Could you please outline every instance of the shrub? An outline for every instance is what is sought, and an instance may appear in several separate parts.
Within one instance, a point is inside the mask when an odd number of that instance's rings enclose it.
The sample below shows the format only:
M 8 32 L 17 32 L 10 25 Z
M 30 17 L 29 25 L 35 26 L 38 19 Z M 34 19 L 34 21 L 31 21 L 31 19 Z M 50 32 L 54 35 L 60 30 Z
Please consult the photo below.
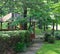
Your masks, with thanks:
M 22 32 L 18 34 L 20 34 L 20 42 L 24 42 L 25 38 L 25 34 L 26 33 Z
M 30 32 L 28 31 L 26 31 L 25 36 L 25 40 L 23 41 L 27 44 L 25 45 L 28 46 L 30 45 Z
M 55 36 L 53 36 L 51 35 L 48 39 L 49 44 L 50 43 L 54 43 L 55 41 Z
M 16 43 L 14 50 L 17 52 L 21 52 L 25 50 L 26 48 L 26 47 L 25 43 L 17 42 L 19 43 Z
M 30 42 L 30 32 L 28 31 L 4 31 L 4 33 L 3 31 L 1 35 L 0 33 L 0 49 L 3 53 L 4 50 L 7 50 L 11 48 L 15 51 L 17 52 L 21 51 L 25 51 L 23 50 L 27 48 L 25 47 L 28 46 Z M 2 48 L 2 49 L 1 50 L 1 48 Z
M 48 41 L 49 36 L 51 36 L 51 34 L 49 33 L 45 33 L 45 38 L 44 36 L 45 41 Z
M 58 40 L 60 40 L 60 32 L 58 31 L 56 31 L 55 34 L 55 38 Z
M 49 33 L 45 33 L 45 41 L 50 43 L 54 43 L 55 39 L 55 36 L 53 36 Z
M 1 34 L 0 39 L 0 54 L 2 53 L 3 54 L 3 52 L 9 48 L 9 44 L 8 43 L 10 36 L 7 34 Z

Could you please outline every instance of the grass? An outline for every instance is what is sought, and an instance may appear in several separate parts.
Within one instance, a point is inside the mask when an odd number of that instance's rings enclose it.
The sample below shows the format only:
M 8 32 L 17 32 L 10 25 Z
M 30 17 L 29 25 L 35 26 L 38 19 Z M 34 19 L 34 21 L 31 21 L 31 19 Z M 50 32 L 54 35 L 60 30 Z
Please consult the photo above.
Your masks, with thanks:
M 8 27 L 8 26 L 7 22 L 3 22 L 5 23 L 2 23 L 2 29 L 7 29 Z M 1 28 L 1 23 L 0 25 L 0 30 Z
M 6 22 L 2 23 L 2 27 L 3 29 L 7 29 L 8 28 L 8 24 L 9 23 Z
M 46 43 L 41 47 L 41 50 L 40 48 L 36 54 L 60 54 L 60 40 L 58 42 L 57 40 L 54 44 L 50 44 Z
M 35 28 L 35 32 L 37 36 L 38 35 L 41 34 L 41 30 L 37 28 Z

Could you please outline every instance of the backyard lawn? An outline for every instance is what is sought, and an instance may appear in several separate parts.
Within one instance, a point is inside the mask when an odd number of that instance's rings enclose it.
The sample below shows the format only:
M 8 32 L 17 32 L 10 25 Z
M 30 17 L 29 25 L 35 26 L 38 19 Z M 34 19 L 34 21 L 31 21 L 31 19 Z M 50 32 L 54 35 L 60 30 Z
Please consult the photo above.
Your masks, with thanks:
M 39 28 L 35 28 L 35 33 L 36 35 L 40 35 L 42 33 L 40 29 Z
M 40 48 L 36 54 L 60 54 L 60 40 L 57 41 L 53 44 L 44 43 L 44 45 Z

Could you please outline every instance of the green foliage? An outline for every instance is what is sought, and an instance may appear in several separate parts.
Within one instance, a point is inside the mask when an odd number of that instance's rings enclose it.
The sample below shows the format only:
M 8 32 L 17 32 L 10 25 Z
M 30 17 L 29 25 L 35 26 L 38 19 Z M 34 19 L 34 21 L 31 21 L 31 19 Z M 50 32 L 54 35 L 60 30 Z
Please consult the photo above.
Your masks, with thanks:
M 50 35 L 52 34 L 46 33 L 45 34 L 45 41 L 50 43 L 54 43 L 55 39 L 55 36 Z
M 48 41 L 49 36 L 51 36 L 51 34 L 47 33 L 45 33 L 45 38 L 44 36 L 45 41 Z
M 43 30 L 41 31 L 42 30 L 36 27 L 35 30 L 35 34 L 38 35 L 42 34 Z
M 3 50 L 6 50 L 7 47 L 7 50 L 10 49 L 10 48 L 13 49 L 14 51 L 16 51 L 16 52 L 24 51 L 24 49 L 26 49 L 26 47 L 30 45 L 30 32 L 29 31 L 22 31 L 22 30 L 21 31 L 2 31 L 2 34 L 0 34 L 0 46 L 3 48 Z M 29 45 L 28 44 L 29 44 Z M 1 45 L 2 45 L 2 46 Z M 0 50 L 1 50 L 1 49 Z
M 22 18 L 18 17 L 9 25 L 12 26 L 16 26 L 22 24 L 20 25 L 25 25 L 23 24 L 27 22 L 27 18 Z
M 47 27 L 48 25 L 51 25 L 52 21 L 51 17 L 50 17 L 50 12 L 52 12 L 54 15 L 55 16 L 55 21 L 56 21 L 55 23 L 58 22 L 60 24 L 60 21 L 59 21 L 60 19 L 59 19 L 60 16 L 57 16 L 57 15 L 60 15 L 60 7 L 59 6 L 60 5 L 60 1 L 57 1 L 56 0 L 54 1 L 54 0 L 38 0 L 38 1 L 34 0 L 32 1 L 32 0 L 17 0 L 17 1 L 16 0 L 12 0 L 11 1 L 9 0 L 7 1 L 7 0 L 4 0 L 0 2 L 0 12 L 3 12 L 0 15 L 3 16 L 9 13 L 12 12 L 12 13 L 20 13 L 20 14 L 23 14 L 25 8 L 24 7 L 26 7 L 27 8 L 27 16 L 29 16 L 30 17 L 31 16 L 31 17 L 39 20 L 41 17 L 43 21 L 43 26 L 45 22 L 45 24 L 47 24 Z M 12 25 L 18 25 L 19 23 L 24 24 L 24 22 L 28 22 L 26 21 L 27 19 L 21 19 L 18 17 L 19 18 L 14 21 L 14 22 L 12 22 Z M 56 20 L 56 18 L 58 18 L 58 20 Z M 57 17 L 56 17 L 57 16 Z M 46 23 L 47 22 L 47 23 Z
M 54 43 L 55 41 L 55 36 L 51 35 L 48 39 L 49 44 L 50 43 Z
M 21 43 L 19 42 L 17 43 L 16 44 L 14 50 L 17 52 L 21 52 L 26 50 L 26 46 L 25 43 Z
M 25 34 L 25 38 L 24 42 L 25 42 L 27 47 L 30 46 L 31 42 L 30 37 L 30 31 L 27 31 Z
M 60 31 L 55 31 L 55 33 L 54 34 L 56 39 L 59 40 L 60 40 Z

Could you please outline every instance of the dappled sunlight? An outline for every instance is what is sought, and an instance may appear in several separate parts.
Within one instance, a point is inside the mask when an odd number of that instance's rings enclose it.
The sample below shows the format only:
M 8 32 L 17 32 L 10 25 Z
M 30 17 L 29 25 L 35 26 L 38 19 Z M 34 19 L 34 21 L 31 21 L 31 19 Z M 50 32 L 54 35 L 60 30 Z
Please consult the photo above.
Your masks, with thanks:
M 38 50 L 37 54 L 60 54 L 60 41 L 56 41 L 54 44 L 50 44 L 46 43 L 42 46 L 42 48 Z
M 47 50 L 44 48 L 45 49 L 40 51 L 36 54 L 60 54 L 60 49 L 55 49 L 57 50 L 53 49 L 55 50 L 47 49 Z
M 50 50 L 45 53 L 46 54 L 59 54 L 54 51 Z
M 52 29 L 54 27 L 50 25 L 48 26 Z M 58 30 L 60 30 L 60 25 L 58 25 Z M 56 26 L 54 26 L 55 31 L 56 30 Z

